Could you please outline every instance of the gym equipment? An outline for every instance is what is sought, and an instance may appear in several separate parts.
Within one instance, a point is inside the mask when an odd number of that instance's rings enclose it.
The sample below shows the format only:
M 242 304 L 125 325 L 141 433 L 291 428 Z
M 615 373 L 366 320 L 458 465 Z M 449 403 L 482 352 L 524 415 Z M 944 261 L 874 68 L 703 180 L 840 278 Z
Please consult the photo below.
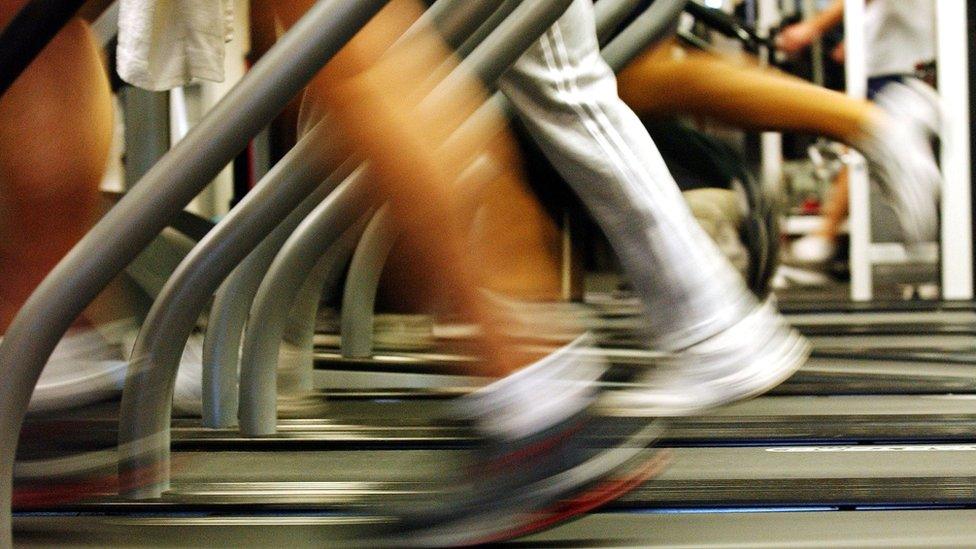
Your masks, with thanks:
M 883 397 L 832 397 L 828 404 L 821 398 L 768 397 L 726 409 L 710 417 L 681 420 L 669 441 L 681 466 L 617 504 L 617 513 L 597 515 L 529 541 L 570 545 L 601 542 L 578 528 L 600 528 L 601 540 L 608 538 L 638 545 L 667 541 L 674 524 L 675 543 L 733 543 L 766 538 L 782 545 L 794 540 L 846 543 L 876 541 L 878 523 L 886 525 L 886 543 L 908 543 L 930 533 L 929 543 L 962 544 L 973 536 L 973 513 L 949 508 L 972 505 L 972 399 L 953 397 L 922 399 L 891 395 Z M 65 537 L 86 535 L 85 542 L 104 544 L 193 544 L 192 534 L 209 544 L 283 543 L 277 536 L 308 536 L 296 543 L 329 544 L 344 536 L 354 536 L 385 519 L 379 516 L 350 516 L 348 504 L 384 501 L 418 487 L 409 477 L 438 472 L 464 452 L 465 430 L 435 421 L 437 405 L 460 392 L 376 393 L 328 393 L 336 419 L 326 422 L 295 420 L 278 422 L 285 432 L 278 436 L 242 439 L 226 430 L 206 430 L 179 420 L 174 423 L 174 490 L 157 500 L 132 502 L 113 497 L 44 508 L 19 515 L 15 522 L 26 543 L 69 544 Z M 18 374 L 16 386 L 22 387 L 47 347 L 67 324 L 57 316 L 35 319 L 22 312 L 15 340 L 0 347 L 0 364 Z M 54 278 L 76 285 L 62 292 L 50 281 L 26 311 L 53 314 L 59 306 L 52 300 L 94 285 L 112 269 L 84 256 L 110 241 L 112 265 L 138 250 L 118 246 L 103 226 L 100 243 L 88 237 L 66 265 L 93 268 L 96 280 L 86 281 L 63 265 Z M 154 169 L 146 178 L 171 184 L 157 191 L 169 215 L 179 209 L 179 201 L 193 194 L 182 185 L 203 185 L 205 175 L 186 183 Z M 43 479 L 66 463 L 37 458 L 18 463 L 19 478 Z M 136 439 L 109 459 L 143 459 L 171 441 Z M 350 25 L 364 20 L 356 5 L 325 1 L 311 15 L 321 25 L 328 7 Z M 249 224 L 239 220 L 218 225 L 204 237 L 204 247 L 228 236 L 228 226 L 268 233 L 275 227 L 267 222 Z M 290 158 L 269 181 L 312 189 L 326 176 L 303 183 L 284 169 L 303 165 L 303 159 Z M 301 200 L 291 190 L 269 191 L 270 184 L 255 192 L 268 206 L 278 199 L 296 206 Z M 88 422 L 66 428 L 113 443 L 112 427 Z M 344 221 L 333 219 L 333 234 L 351 234 L 340 225 L 364 225 L 369 208 L 362 205 Z M 13 388 L 0 388 L 0 412 L 7 423 L 18 402 Z M 240 249 L 208 266 L 228 272 L 248 251 Z M 155 206 L 138 210 L 136 199 L 124 199 L 120 206 L 130 212 L 155 211 Z M 334 203 L 354 194 L 354 181 L 345 181 Z M 141 229 L 117 213 L 112 221 L 142 234 Z M 167 156 L 186 161 L 194 152 L 184 147 Z M 377 479 L 370 466 L 403 476 Z M 187 319 L 170 311 L 160 319 L 178 324 Z M 145 181 L 135 189 L 145 199 L 154 198 Z M 926 527 L 933 522 L 958 528 L 951 533 Z M 30 343 L 27 328 L 41 330 L 39 343 Z M 27 426 L 45 431 L 44 419 L 31 418 Z M 131 396 L 124 405 L 137 412 L 138 398 Z M 301 35 L 314 32 L 311 22 L 297 29 Z M 760 534 L 756 528 L 776 526 L 782 530 Z M 209 129 L 232 129 L 210 120 Z M 925 511 L 896 511 L 921 504 Z M 296 49 L 301 42 L 286 39 L 285 45 Z M 65 306 L 67 311 L 84 305 L 74 301 Z M 224 141 L 224 156 L 234 147 Z M 159 213 L 150 223 L 164 224 Z M 168 169 L 183 168 L 172 159 Z M 878 468 L 879 456 L 890 466 Z M 278 74 L 264 65 L 255 69 Z M 214 284 L 199 293 L 210 295 Z M 799 516 L 785 510 L 804 509 Z
M 384 4 L 380 1 L 351 1 L 322 1 L 259 62 L 234 90 L 127 194 L 50 274 L 14 320 L 0 347 L 0 364 L 8 376 L 0 391 L 0 450 L 0 547 L 11 547 L 9 497 L 16 440 L 31 390 L 47 358 L 72 321 L 84 307 L 163 227 L 170 218 L 184 207 L 284 105 L 337 49 Z
M 767 296 L 770 290 L 770 282 L 778 264 L 780 241 L 779 216 L 775 201 L 746 166 L 746 162 L 728 145 L 675 120 L 663 121 L 644 121 L 647 128 L 679 185 L 685 191 L 701 188 L 715 188 L 735 191 L 739 201 L 742 220 L 738 225 L 741 238 L 749 254 L 746 276 L 747 284 L 760 299 Z

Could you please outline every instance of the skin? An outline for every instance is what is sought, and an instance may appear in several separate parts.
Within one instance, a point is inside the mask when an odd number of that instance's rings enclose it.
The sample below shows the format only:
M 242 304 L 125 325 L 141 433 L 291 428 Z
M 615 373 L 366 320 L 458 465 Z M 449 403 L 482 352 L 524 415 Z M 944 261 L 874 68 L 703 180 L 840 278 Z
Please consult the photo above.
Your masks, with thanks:
M 838 175 L 833 185 L 832 192 L 823 207 L 822 216 L 823 220 L 816 234 L 832 242 L 838 238 L 841 227 L 849 212 L 849 171 L 845 168 Z
M 0 333 L 4 332 L 17 311 L 39 282 L 88 229 L 97 215 L 99 200 L 98 187 L 107 159 L 112 133 L 113 117 L 108 80 L 95 39 L 87 25 L 80 19 L 74 19 L 65 27 L 0 99 L 0 260 Z M 26 0 L 0 0 L 0 26 L 5 25 L 24 4 Z
M 808 47 L 818 38 L 841 23 L 844 15 L 844 0 L 835 0 L 830 5 L 812 17 L 787 27 L 778 36 L 777 47 L 787 53 L 794 54 Z
M 669 116 L 677 113 L 705 116 L 748 129 L 813 133 L 851 144 L 867 126 L 883 115 L 881 110 L 867 101 L 855 100 L 841 93 L 816 86 L 800 79 L 773 69 L 764 68 L 744 57 L 737 59 L 684 48 L 674 40 L 643 53 L 618 76 L 620 96 L 639 114 L 647 116 Z
M 842 23 L 844 15 L 844 0 L 834 0 L 829 6 L 811 18 L 786 27 L 778 36 L 777 47 L 790 54 L 795 54 L 807 48 L 821 36 Z M 845 169 L 834 183 L 834 190 L 829 201 L 825 204 L 823 222 L 816 235 L 832 241 L 836 240 L 840 227 L 848 213 L 848 174 Z M 830 55 L 836 62 L 843 62 L 846 56 L 845 44 L 841 43 Z
M 320 102 L 331 113 L 350 146 L 368 158 L 375 191 L 388 200 L 403 234 L 404 256 L 410 258 L 410 273 L 423 278 L 431 302 L 450 300 L 454 308 L 483 327 L 479 351 L 484 360 L 473 373 L 501 378 L 538 357 L 520 353 L 502 333 L 511 321 L 488 304 L 479 291 L 483 288 L 525 300 L 554 299 L 559 289 L 556 229 L 528 189 L 517 166 L 518 155 L 500 115 L 490 120 L 476 140 L 448 143 L 448 139 L 487 98 L 484 89 L 474 78 L 462 79 L 454 91 L 435 103 L 421 101 L 457 63 L 435 32 L 426 31 L 387 54 L 387 49 L 421 15 L 423 6 L 411 0 L 393 0 L 333 60 L 308 88 L 308 100 Z M 310 6 L 306 0 L 280 3 L 279 16 L 288 27 Z M 471 194 L 478 196 L 480 237 L 471 243 Z M 468 170 L 478 158 L 490 158 L 487 169 Z
M 704 116 L 750 130 L 800 132 L 821 135 L 851 145 L 863 134 L 865 128 L 880 123 L 886 115 L 881 109 L 867 101 L 853 99 L 844 94 L 816 86 L 796 77 L 760 66 L 748 58 L 732 58 L 684 48 L 675 41 L 670 41 L 641 55 L 618 76 L 621 97 L 637 112 L 645 116 L 669 116 L 677 113 Z M 793 54 L 808 46 L 818 37 L 843 21 L 843 0 L 838 0 L 815 17 L 787 28 L 780 34 L 778 46 Z M 823 222 L 816 234 L 829 240 L 835 240 L 848 211 L 847 172 L 839 174 L 830 198 L 824 207 Z

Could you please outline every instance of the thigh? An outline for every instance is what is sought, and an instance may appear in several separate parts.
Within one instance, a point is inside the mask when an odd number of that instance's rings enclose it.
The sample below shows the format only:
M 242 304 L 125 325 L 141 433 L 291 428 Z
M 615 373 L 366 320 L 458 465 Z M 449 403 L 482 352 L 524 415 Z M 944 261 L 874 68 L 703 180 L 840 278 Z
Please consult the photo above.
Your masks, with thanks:
M 99 51 L 90 30 L 81 20 L 75 19 L 65 27 L 0 99 L 0 198 L 7 208 L 31 208 L 39 210 L 45 201 L 77 199 L 79 194 L 92 195 L 97 185 L 106 162 L 112 131 L 112 112 L 108 79 Z M 8 3 L 3 6 L 7 9 L 14 3 Z

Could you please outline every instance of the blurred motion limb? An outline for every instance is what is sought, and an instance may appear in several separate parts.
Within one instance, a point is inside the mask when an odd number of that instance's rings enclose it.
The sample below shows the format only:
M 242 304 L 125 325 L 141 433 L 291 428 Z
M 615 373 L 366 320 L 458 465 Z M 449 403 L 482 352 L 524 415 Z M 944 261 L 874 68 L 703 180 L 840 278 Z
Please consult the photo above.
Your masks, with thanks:
M 113 116 L 108 81 L 95 40 L 86 24 L 79 19 L 72 19 L 44 49 L 0 99 L 0 265 L 4 278 L 0 283 L 0 335 L 4 332 L 16 312 L 45 275 L 88 229 L 96 217 L 99 198 L 98 187 L 107 159 L 111 141 Z M 18 0 L 0 0 L 0 27 L 6 24 L 25 2 Z
M 840 234 L 841 228 L 849 213 L 849 169 L 846 167 L 838 173 L 834 182 L 828 199 L 824 205 L 822 222 L 816 234 L 834 242 Z
M 505 126 L 499 112 L 486 126 L 489 131 L 469 140 L 449 139 L 482 106 L 488 97 L 474 76 L 453 81 L 450 94 L 436 94 L 436 100 L 424 100 L 456 66 L 447 47 L 433 31 L 413 32 L 411 39 L 388 49 L 422 14 L 420 4 L 407 0 L 395 0 L 335 58 L 312 85 L 309 92 L 331 112 L 352 146 L 361 151 L 370 163 L 371 178 L 381 196 L 389 202 L 392 214 L 401 231 L 417 273 L 423 273 L 434 299 L 452 299 L 456 308 L 484 326 L 485 375 L 504 375 L 525 363 L 528 357 L 516 357 L 500 335 L 505 321 L 482 298 L 479 291 L 483 287 L 520 298 L 547 298 L 558 294 L 557 260 L 550 242 L 557 232 L 526 188 L 514 164 L 518 154 L 504 134 Z M 472 192 L 490 198 L 479 204 L 482 240 L 470 246 L 471 209 L 465 205 Z
M 702 115 L 749 129 L 808 132 L 851 144 L 882 114 L 878 108 L 865 101 L 853 99 L 841 93 L 819 87 L 776 70 L 761 67 L 747 58 L 737 59 L 684 48 L 674 40 L 643 53 L 617 77 L 621 96 L 636 112 L 644 116 L 666 116 L 674 114 Z
M 784 51 L 791 54 L 796 53 L 808 47 L 818 38 L 842 22 L 844 15 L 844 0 L 834 0 L 831 4 L 814 16 L 784 28 L 777 38 L 777 46 Z

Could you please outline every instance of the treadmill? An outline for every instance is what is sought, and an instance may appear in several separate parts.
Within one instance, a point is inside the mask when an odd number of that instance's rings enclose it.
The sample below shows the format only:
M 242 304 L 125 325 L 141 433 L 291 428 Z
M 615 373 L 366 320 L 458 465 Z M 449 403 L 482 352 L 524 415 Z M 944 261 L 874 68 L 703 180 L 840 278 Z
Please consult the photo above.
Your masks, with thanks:
M 976 413 L 971 396 L 838 395 L 832 396 L 768 396 L 720 410 L 710 416 L 677 421 L 661 444 L 674 458 L 669 471 L 601 512 L 533 537 L 509 543 L 514 546 L 682 546 L 754 544 L 823 546 L 879 544 L 883 545 L 963 546 L 976 538 L 976 445 L 971 424 Z M 436 410 L 459 392 L 428 393 L 352 392 L 328 394 L 334 414 L 332 421 L 282 420 L 281 435 L 245 438 L 216 430 L 192 433 L 195 420 L 176 420 L 173 433 L 173 485 L 161 498 L 132 501 L 114 495 L 108 479 L 103 490 L 83 499 L 42 502 L 43 492 L 18 508 L 14 524 L 18 546 L 212 546 L 340 545 L 383 517 L 354 514 L 356 506 L 424 488 L 416 479 L 436 475 L 463 457 L 466 446 L 464 429 L 443 424 Z M 32 417 L 27 428 L 70 445 L 70 434 L 84 430 L 77 444 L 98 442 L 97 432 L 109 432 L 107 448 L 89 449 L 82 459 L 92 471 L 113 470 L 118 457 L 111 428 L 96 415 L 73 425 Z M 30 489 L 52 479 L 58 487 L 72 486 L 73 477 L 57 477 L 59 470 L 77 471 L 77 463 L 42 454 L 41 446 L 14 466 L 14 475 Z

